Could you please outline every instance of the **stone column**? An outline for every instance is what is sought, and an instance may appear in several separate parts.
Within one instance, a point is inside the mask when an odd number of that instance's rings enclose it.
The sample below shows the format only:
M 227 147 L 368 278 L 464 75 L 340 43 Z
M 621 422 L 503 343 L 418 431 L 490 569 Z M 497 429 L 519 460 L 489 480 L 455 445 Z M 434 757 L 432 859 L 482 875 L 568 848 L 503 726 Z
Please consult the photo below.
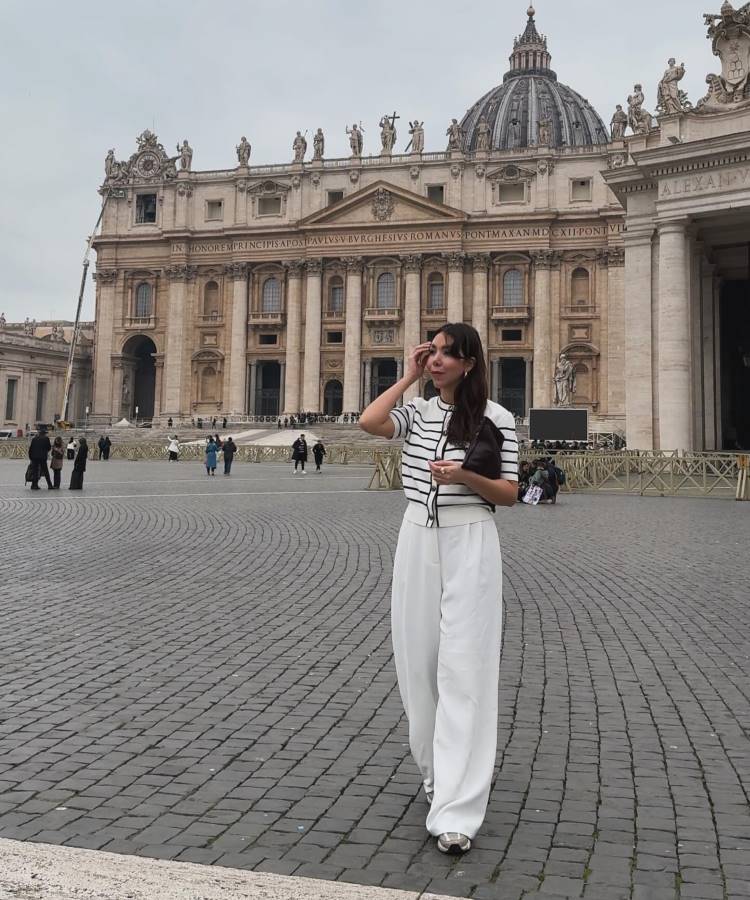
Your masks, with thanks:
M 168 313 L 166 331 L 166 344 L 164 378 L 164 405 L 163 416 L 179 418 L 182 413 L 181 402 L 183 374 L 185 359 L 185 311 L 187 292 L 187 282 L 195 279 L 196 267 L 183 264 L 169 267 L 166 271 L 169 282 Z
M 551 337 L 551 270 L 557 263 L 557 256 L 553 251 L 543 250 L 532 254 L 534 265 L 534 310 L 533 314 L 534 336 L 534 368 L 533 403 L 535 408 L 545 408 L 550 406 L 552 397 L 551 389 L 553 373 Z
M 301 411 L 300 402 L 300 361 L 301 339 L 301 293 L 304 264 L 300 259 L 287 264 L 286 342 L 286 355 L 283 414 L 287 416 L 294 415 Z
M 345 305 L 346 314 L 345 329 L 344 364 L 343 413 L 359 412 L 361 403 L 361 343 L 362 321 L 362 280 L 363 262 L 361 258 L 352 257 L 345 260 L 347 271 Z
M 473 270 L 472 324 L 479 334 L 486 354 L 488 349 L 488 270 L 490 262 L 490 254 L 483 253 L 473 255 L 471 259 Z
M 112 403 L 112 366 L 114 313 L 115 291 L 117 276 L 117 270 L 97 269 L 94 276 L 97 287 L 96 314 L 96 330 L 93 403 L 92 416 L 110 416 L 114 414 Z M 17 401 L 20 405 L 20 396 Z
M 690 316 L 687 241 L 685 220 L 659 223 L 658 377 L 659 417 L 659 448 L 663 450 L 691 450 L 693 446 L 690 401 Z
M 155 354 L 155 382 L 153 420 L 158 420 L 161 410 L 162 387 L 163 383 L 164 365 L 164 354 Z
M 303 412 L 319 412 L 320 402 L 320 361 L 321 337 L 322 268 L 322 260 L 316 259 L 307 261 L 306 290 L 306 313 L 303 380 Z
M 625 392 L 626 436 L 628 449 L 654 450 L 653 429 L 652 323 L 652 228 L 642 230 L 629 231 L 624 235 L 625 247 L 625 265 L 624 270 L 625 292 Z
M 249 415 L 257 415 L 256 404 L 257 374 L 257 361 L 254 360 L 250 362 L 249 397 Z
M 404 345 L 403 360 L 397 360 L 401 365 L 402 374 L 412 351 L 420 343 L 421 327 L 421 298 L 420 283 L 422 260 L 421 255 L 409 255 L 402 257 L 402 261 L 405 274 L 404 333 L 403 341 Z M 403 396 L 403 401 L 407 402 L 420 395 L 420 384 L 416 382 L 407 389 Z
M 363 406 L 367 407 L 371 401 L 371 396 L 372 392 L 371 388 L 372 370 L 372 360 L 368 358 L 364 360 L 364 401 Z
M 230 414 L 237 415 L 244 413 L 246 392 L 246 369 L 248 302 L 248 267 L 246 263 L 234 263 L 224 267 L 225 274 L 232 280 L 232 308 L 230 342 L 229 371 L 228 410 Z
M 448 321 L 452 323 L 459 323 L 464 321 L 463 300 L 463 285 L 464 255 L 460 253 L 451 253 L 446 256 L 449 274 L 448 283 L 447 314 Z
M 624 291 L 623 292 L 625 255 L 623 248 L 610 248 L 607 252 L 607 279 L 608 287 L 607 296 L 608 308 L 607 347 L 608 366 L 607 383 L 607 413 L 609 417 L 623 417 L 625 410 L 625 354 L 624 350 L 625 330 Z

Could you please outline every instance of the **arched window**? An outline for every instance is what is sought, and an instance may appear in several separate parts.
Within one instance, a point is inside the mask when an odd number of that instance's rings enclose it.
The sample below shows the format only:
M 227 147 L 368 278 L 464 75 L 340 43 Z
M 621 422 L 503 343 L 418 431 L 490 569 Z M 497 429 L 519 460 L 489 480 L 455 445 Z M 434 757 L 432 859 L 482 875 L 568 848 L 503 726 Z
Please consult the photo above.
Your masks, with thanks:
M 135 317 L 142 318 L 149 318 L 152 314 L 152 288 L 150 284 L 146 283 L 141 283 L 136 287 Z
M 444 282 L 443 275 L 438 272 L 433 272 L 428 276 L 427 299 L 427 307 L 429 312 L 441 312 L 444 308 Z
M 216 368 L 209 366 L 202 369 L 200 380 L 200 395 L 202 400 L 207 401 L 213 401 L 217 399 L 216 395 L 217 377 Z
M 580 305 L 589 305 L 590 301 L 590 279 L 589 272 L 585 269 L 580 267 L 573 270 L 571 281 L 571 298 L 573 306 Z
M 219 307 L 219 286 L 216 281 L 211 280 L 205 285 L 204 292 L 204 296 L 203 313 L 205 317 L 218 318 L 220 310 Z
M 394 308 L 398 305 L 396 304 L 395 277 L 391 272 L 381 273 L 377 280 L 377 309 L 389 309 Z
M 523 274 L 517 269 L 510 269 L 504 274 L 503 283 L 502 306 L 524 306 L 523 285 Z
M 344 311 L 344 286 L 342 276 L 335 276 L 330 279 L 329 286 L 328 311 L 329 315 L 336 316 L 342 315 Z
M 261 310 L 264 313 L 281 313 L 281 288 L 279 280 L 274 277 L 270 277 L 263 283 Z

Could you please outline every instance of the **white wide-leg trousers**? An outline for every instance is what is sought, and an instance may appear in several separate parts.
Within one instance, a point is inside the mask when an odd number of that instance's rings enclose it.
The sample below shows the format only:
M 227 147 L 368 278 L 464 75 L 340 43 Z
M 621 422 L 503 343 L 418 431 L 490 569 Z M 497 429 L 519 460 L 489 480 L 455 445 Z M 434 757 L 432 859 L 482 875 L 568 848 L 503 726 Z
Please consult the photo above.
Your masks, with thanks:
M 429 833 L 459 832 L 473 838 L 484 820 L 495 762 L 497 734 L 497 703 L 502 624 L 502 561 L 497 531 L 493 520 L 430 529 L 404 519 L 395 556 L 392 595 L 392 635 L 398 683 L 408 721 L 411 752 L 421 772 L 426 790 L 435 793 L 426 822 Z

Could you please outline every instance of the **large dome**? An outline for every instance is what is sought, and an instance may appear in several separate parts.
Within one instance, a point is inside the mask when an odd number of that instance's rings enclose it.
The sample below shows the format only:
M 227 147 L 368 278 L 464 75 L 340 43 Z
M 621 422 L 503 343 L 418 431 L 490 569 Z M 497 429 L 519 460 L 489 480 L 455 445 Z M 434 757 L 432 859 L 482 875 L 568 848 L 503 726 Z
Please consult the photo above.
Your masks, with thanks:
M 523 148 L 543 144 L 553 147 L 579 146 L 606 144 L 609 140 L 609 134 L 601 118 L 588 101 L 571 88 L 558 82 L 556 73 L 550 68 L 551 57 L 547 48 L 547 39 L 538 33 L 535 22 L 535 9 L 529 7 L 526 30 L 515 41 L 510 61 L 511 67 L 504 77 L 503 83 L 487 93 L 471 107 L 462 119 L 461 126 L 464 133 L 464 150 L 469 151 L 477 150 L 478 137 L 481 150 L 482 133 L 488 134 L 489 150 Z M 486 119 L 487 130 L 481 120 Z

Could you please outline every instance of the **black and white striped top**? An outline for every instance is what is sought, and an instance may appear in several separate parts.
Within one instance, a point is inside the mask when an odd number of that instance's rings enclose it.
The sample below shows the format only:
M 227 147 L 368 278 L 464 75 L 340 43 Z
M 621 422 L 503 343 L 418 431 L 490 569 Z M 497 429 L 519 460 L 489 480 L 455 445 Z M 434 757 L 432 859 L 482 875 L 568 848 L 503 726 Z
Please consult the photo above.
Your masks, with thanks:
M 411 504 L 418 504 L 424 514 L 424 523 L 428 528 L 471 521 L 471 510 L 494 511 L 494 506 L 463 484 L 437 486 L 432 478 L 427 462 L 442 459 L 463 462 L 466 448 L 454 446 L 447 441 L 447 429 L 453 407 L 436 397 L 429 400 L 416 398 L 404 406 L 396 408 L 389 414 L 395 426 L 393 438 L 405 438 L 402 453 L 402 473 L 405 495 Z M 518 446 L 513 413 L 489 400 L 484 414 L 503 432 L 504 440 L 502 452 L 502 477 L 513 482 L 518 481 Z

